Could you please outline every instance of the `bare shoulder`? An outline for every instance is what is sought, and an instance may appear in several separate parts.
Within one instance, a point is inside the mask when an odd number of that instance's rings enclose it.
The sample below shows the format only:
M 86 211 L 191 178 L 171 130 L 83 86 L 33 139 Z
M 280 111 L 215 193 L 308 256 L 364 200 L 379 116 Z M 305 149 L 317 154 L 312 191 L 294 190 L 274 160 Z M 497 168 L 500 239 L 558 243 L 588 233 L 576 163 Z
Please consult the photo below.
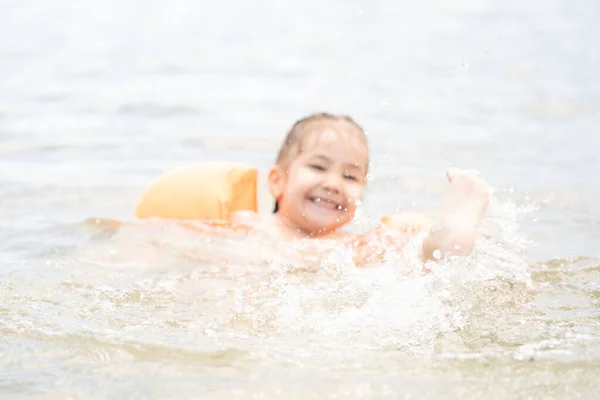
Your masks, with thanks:
M 252 226 L 262 222 L 262 218 L 257 212 L 248 210 L 241 210 L 233 212 L 230 216 L 230 220 L 229 220 L 232 225 L 241 225 Z

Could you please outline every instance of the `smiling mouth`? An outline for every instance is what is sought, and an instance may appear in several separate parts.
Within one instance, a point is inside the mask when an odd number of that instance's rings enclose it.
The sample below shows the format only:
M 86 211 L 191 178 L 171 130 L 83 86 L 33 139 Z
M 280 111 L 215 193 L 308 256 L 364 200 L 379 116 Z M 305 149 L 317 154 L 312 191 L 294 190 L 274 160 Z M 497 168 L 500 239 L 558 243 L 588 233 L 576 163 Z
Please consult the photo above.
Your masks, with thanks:
M 313 196 L 309 196 L 308 199 L 309 200 L 313 203 L 314 203 L 320 207 L 336 211 L 342 211 L 343 209 L 342 205 L 335 202 L 331 200 L 319 197 Z

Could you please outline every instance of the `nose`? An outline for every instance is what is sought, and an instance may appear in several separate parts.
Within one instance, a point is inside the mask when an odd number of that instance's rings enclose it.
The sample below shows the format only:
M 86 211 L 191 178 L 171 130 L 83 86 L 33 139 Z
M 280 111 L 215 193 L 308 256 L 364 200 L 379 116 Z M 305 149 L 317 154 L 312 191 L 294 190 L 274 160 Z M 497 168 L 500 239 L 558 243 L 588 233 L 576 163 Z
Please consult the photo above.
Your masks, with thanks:
M 332 193 L 341 193 L 342 189 L 341 185 L 342 187 L 341 179 L 338 174 L 332 173 L 330 173 L 326 175 L 324 183 L 324 189 Z

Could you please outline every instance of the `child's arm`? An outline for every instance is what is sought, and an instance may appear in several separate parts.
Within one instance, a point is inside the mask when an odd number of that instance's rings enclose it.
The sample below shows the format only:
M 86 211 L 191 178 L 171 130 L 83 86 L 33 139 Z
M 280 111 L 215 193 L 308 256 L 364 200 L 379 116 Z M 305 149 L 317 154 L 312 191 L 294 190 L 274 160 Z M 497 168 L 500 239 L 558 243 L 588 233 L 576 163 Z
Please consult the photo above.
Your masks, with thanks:
M 454 169 L 448 171 L 447 174 L 450 185 L 443 202 L 440 217 L 431 227 L 428 235 L 424 240 L 422 250 L 422 261 L 433 260 L 442 260 L 452 255 L 462 256 L 470 254 L 474 246 L 478 227 L 484 215 L 489 202 L 490 191 L 488 185 L 473 173 Z

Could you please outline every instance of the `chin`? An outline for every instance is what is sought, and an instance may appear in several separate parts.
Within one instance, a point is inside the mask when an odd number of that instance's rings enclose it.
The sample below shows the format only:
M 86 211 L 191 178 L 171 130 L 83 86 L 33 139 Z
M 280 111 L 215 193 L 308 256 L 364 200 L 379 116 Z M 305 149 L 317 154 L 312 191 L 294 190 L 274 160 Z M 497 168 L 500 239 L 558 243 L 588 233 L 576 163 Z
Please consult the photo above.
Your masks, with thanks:
M 339 222 L 335 220 L 331 221 L 317 221 L 306 224 L 309 229 L 305 229 L 315 236 L 324 236 L 333 232 L 340 228 L 346 224 L 346 222 Z

